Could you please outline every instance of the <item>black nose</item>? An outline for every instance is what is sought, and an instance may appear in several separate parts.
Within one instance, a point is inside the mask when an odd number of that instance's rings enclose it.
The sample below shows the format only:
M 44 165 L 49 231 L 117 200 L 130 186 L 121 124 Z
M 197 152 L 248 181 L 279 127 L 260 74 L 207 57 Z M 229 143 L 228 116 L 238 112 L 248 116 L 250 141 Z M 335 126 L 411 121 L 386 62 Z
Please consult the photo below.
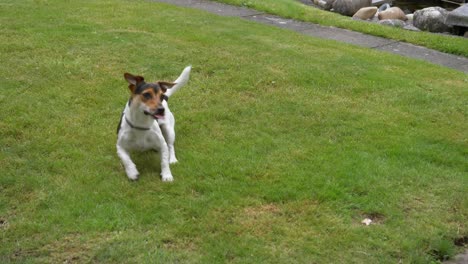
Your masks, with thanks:
M 156 114 L 160 115 L 164 115 L 165 109 L 164 107 L 159 107 L 157 110 Z

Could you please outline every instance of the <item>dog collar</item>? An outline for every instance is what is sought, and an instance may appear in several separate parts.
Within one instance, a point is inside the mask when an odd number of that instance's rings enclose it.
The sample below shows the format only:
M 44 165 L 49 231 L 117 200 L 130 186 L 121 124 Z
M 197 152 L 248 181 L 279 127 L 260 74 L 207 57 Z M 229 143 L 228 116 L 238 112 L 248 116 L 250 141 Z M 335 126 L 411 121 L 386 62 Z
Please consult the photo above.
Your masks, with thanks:
M 125 120 L 130 127 L 134 129 L 141 130 L 150 130 L 150 128 L 140 127 L 134 125 L 129 121 L 125 115 L 124 116 Z

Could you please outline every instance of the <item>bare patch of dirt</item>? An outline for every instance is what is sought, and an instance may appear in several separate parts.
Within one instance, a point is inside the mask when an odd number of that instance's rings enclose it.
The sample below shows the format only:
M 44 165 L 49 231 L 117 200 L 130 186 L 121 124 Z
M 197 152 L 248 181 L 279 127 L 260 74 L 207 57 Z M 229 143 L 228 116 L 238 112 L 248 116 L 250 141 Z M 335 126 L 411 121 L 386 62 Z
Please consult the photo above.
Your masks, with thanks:
M 279 214 L 281 210 L 279 209 L 277 205 L 273 204 L 266 204 L 264 205 L 252 207 L 248 207 L 244 209 L 244 212 L 246 216 L 255 218 L 268 214 L 270 215 Z
M 374 222 L 379 223 L 383 222 L 385 220 L 385 216 L 384 215 L 380 213 L 374 213 L 376 212 L 368 214 L 367 213 L 367 217 L 373 220 Z
M 4 229 L 3 230 L 7 229 L 9 225 L 8 221 L 4 218 L 0 217 L 0 229 Z
M 454 243 L 456 246 L 463 247 L 468 246 L 468 236 L 464 236 L 454 239 Z
M 236 220 L 242 227 L 242 232 L 246 232 L 256 236 L 263 236 L 272 231 L 271 227 L 274 226 L 278 219 L 281 214 L 281 209 L 277 205 L 273 204 L 264 204 L 264 205 L 248 207 L 244 208 L 242 213 L 238 215 Z
M 27 258 L 35 256 L 37 256 L 37 252 L 35 250 L 27 249 L 18 249 L 14 251 L 14 252 L 10 257 L 11 260 L 15 260 L 16 261 Z
M 371 224 L 382 224 L 385 220 L 386 219 L 385 215 L 382 214 L 377 212 L 372 212 L 368 213 L 365 213 L 361 214 L 361 220 L 364 219 L 369 219 L 372 221 Z
M 116 238 L 120 234 L 117 232 L 112 233 L 106 233 L 91 237 L 87 237 L 77 233 L 71 233 L 54 242 L 44 246 L 40 250 L 43 254 L 41 255 L 46 255 L 46 261 L 52 263 L 79 263 L 88 262 L 92 259 L 93 250 L 103 244 Z
M 164 248 L 170 250 L 178 250 L 191 251 L 195 251 L 197 248 L 194 241 L 188 240 L 183 240 L 183 241 L 166 238 L 161 240 L 162 243 Z

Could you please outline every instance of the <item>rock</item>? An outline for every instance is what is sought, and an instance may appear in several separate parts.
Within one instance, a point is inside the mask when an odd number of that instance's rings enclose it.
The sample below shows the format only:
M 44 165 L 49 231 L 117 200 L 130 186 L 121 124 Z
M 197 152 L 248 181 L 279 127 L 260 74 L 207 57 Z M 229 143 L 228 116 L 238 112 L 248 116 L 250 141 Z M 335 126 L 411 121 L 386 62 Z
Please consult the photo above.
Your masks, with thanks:
M 448 25 L 453 27 L 453 32 L 454 34 L 462 36 L 468 30 L 468 4 L 465 4 L 449 13 L 445 22 Z
M 334 11 L 338 13 L 343 15 L 350 16 L 354 15 L 358 10 L 364 7 L 367 7 L 371 5 L 371 0 L 337 0 L 333 3 L 333 7 Z
M 336 0 L 325 0 L 327 4 L 325 8 L 327 10 L 331 10 L 333 6 L 333 5 Z
M 376 13 L 378 9 L 377 7 L 365 7 L 360 9 L 352 16 L 354 17 L 352 18 L 365 20 L 373 18 Z
M 371 5 L 374 6 L 380 6 L 384 4 L 388 4 L 391 5 L 393 1 L 391 0 L 372 0 L 372 1 Z
M 468 249 L 465 249 L 463 253 L 462 251 L 461 253 L 454 256 L 454 257 L 449 260 L 442 262 L 444 264 L 467 264 L 468 262 Z
M 407 30 L 414 31 L 421 31 L 420 29 L 416 27 L 411 24 L 406 24 L 403 28 Z
M 412 14 L 408 14 L 406 15 L 407 21 L 406 19 L 407 23 L 408 23 L 412 24 L 413 22 L 414 15 Z
M 458 8 L 448 13 L 447 17 L 445 22 L 447 25 L 454 26 L 468 27 L 468 4 L 464 4 Z
M 336 1 L 334 0 L 318 0 L 318 4 L 316 4 L 325 10 L 330 11 L 332 7 L 334 2 Z
M 427 31 L 441 33 L 446 32 L 450 32 L 452 28 L 444 23 L 448 15 L 448 11 L 440 7 L 431 7 L 418 10 L 414 14 L 414 20 L 413 25 L 422 30 Z
M 398 7 L 392 7 L 378 13 L 378 16 L 379 20 L 394 19 L 398 19 L 406 22 L 407 18 L 404 12 Z
M 314 4 L 318 6 L 323 8 L 323 6 L 324 6 L 326 2 L 322 0 L 314 0 Z
M 464 34 L 464 37 L 467 38 L 468 38 L 468 32 L 467 30 Z
M 384 4 L 383 5 L 379 7 L 378 12 L 381 12 L 386 10 L 390 8 L 391 8 L 390 4 L 386 3 Z
M 372 219 L 366 218 L 365 219 L 361 221 L 361 223 L 367 226 L 368 226 L 374 221 L 370 220 Z
M 402 20 L 398 19 L 383 19 L 385 20 L 380 20 L 378 23 L 382 25 L 392 26 L 395 27 L 404 28 L 404 27 L 406 24 Z
M 375 23 L 378 23 L 379 21 L 378 17 L 375 15 L 370 19 L 368 21 Z

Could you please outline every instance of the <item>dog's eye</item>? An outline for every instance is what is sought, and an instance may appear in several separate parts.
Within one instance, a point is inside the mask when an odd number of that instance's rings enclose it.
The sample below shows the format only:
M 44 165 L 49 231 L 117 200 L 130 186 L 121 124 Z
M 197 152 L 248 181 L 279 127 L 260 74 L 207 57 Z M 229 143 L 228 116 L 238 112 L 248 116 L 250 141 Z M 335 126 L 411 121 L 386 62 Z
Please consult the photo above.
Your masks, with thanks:
M 152 95 L 149 93 L 143 93 L 143 95 L 144 99 L 148 100 L 152 99 Z

